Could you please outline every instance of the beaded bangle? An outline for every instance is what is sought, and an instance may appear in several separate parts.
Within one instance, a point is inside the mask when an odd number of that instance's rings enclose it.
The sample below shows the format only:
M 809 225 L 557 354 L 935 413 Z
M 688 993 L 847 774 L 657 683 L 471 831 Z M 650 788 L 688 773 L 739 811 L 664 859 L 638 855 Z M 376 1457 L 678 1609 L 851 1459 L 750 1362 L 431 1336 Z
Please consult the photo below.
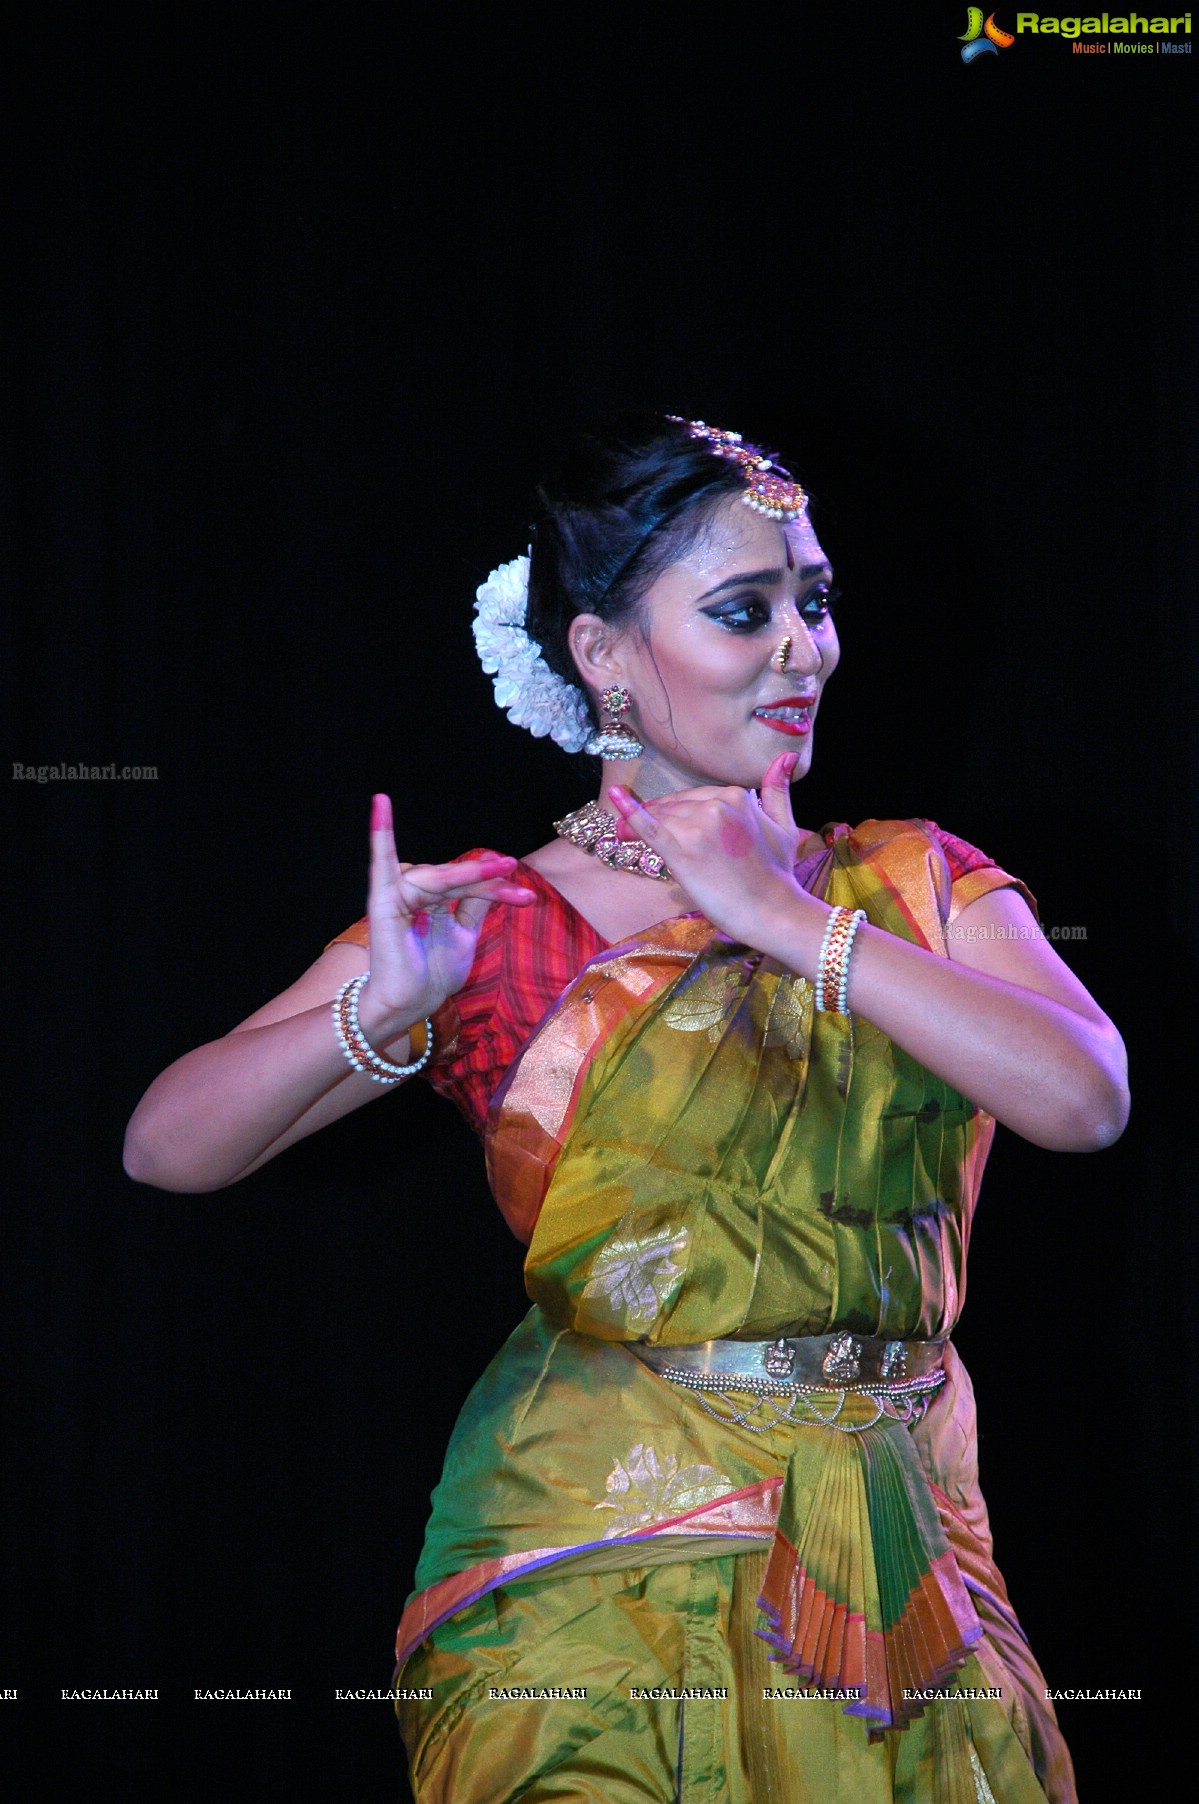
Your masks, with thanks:
M 840 970 L 835 1012 L 848 1015 L 847 997 L 850 963 L 850 958 L 858 929 L 862 921 L 867 919 L 866 911 L 860 909 L 855 911 L 849 927 L 840 962 Z
M 818 1010 L 823 1010 L 825 1006 L 824 1000 L 827 963 L 832 937 L 841 917 L 849 911 L 836 906 L 831 906 L 826 922 L 818 957 L 815 981 L 815 1004 Z
M 370 1044 L 360 1025 L 358 1014 L 358 997 L 369 976 L 369 971 L 348 980 L 338 991 L 333 1004 L 333 1019 L 335 1032 L 344 1056 L 353 1069 L 380 1083 L 389 1085 L 418 1072 L 429 1062 L 433 1048 L 433 1033 L 431 1020 L 427 1017 L 423 1023 L 424 1049 L 417 1059 L 406 1065 L 396 1064 L 380 1055 Z
M 815 987 L 815 1006 L 818 1011 L 846 1014 L 849 961 L 856 933 L 861 922 L 867 918 L 864 910 L 835 906 L 830 911 L 818 957 Z

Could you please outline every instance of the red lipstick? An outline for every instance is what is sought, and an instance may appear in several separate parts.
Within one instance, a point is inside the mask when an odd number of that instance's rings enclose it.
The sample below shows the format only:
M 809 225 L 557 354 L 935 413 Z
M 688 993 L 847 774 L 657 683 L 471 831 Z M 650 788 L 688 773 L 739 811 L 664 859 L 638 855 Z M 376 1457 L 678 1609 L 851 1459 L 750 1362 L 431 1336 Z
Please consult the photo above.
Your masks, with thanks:
M 818 692 L 814 690 L 805 694 L 788 697 L 764 705 L 754 710 L 754 717 L 773 730 L 788 736 L 803 736 L 810 733 L 812 725 L 811 710 L 817 700 Z

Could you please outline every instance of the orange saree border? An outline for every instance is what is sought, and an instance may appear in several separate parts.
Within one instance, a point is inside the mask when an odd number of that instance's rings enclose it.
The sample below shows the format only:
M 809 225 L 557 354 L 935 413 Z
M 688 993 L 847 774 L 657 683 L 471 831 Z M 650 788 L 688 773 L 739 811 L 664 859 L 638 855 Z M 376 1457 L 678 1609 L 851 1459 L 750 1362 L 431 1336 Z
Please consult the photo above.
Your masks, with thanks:
M 592 958 L 535 1027 L 491 1100 L 484 1140 L 490 1186 L 505 1219 L 520 1243 L 528 1246 L 561 1149 L 570 1132 L 588 1072 L 598 1049 L 635 1024 L 647 1008 L 707 946 L 722 938 L 702 915 L 690 914 L 664 920 L 646 932 L 612 946 Z M 796 868 L 813 892 L 866 907 L 869 918 L 929 948 L 944 954 L 944 920 L 950 904 L 949 870 L 939 843 L 919 822 L 868 820 L 853 829 L 838 825 L 831 844 Z
M 712 939 L 714 930 L 702 916 L 688 915 L 665 921 L 645 935 L 615 945 L 590 960 L 531 1035 L 491 1101 L 485 1138 L 488 1178 L 500 1209 L 518 1241 L 529 1244 L 560 1151 L 571 1129 L 584 1083 L 595 1053 L 672 983 Z
M 746 1544 L 765 1547 L 774 1532 L 783 1477 L 779 1475 L 724 1495 L 707 1504 L 625 1534 L 559 1547 L 533 1549 L 484 1561 L 431 1586 L 413 1598 L 403 1613 L 397 1633 L 396 1650 L 397 1669 L 437 1626 L 490 1591 L 569 1560 L 578 1564 L 586 1554 L 623 1547 L 634 1549 L 652 1539 L 678 1537 L 680 1542 L 700 1536 L 745 1540 Z M 694 1549 L 681 1545 L 676 1559 L 690 1558 Z
M 759 1604 L 771 1626 L 757 1631 L 783 1669 L 814 1685 L 861 1692 L 845 1706 L 845 1714 L 866 1719 L 871 1736 L 905 1726 L 928 1707 L 918 1694 L 942 1683 L 963 1665 L 985 1632 L 972 1603 L 975 1594 L 1004 1615 L 1022 1638 L 1000 1573 L 945 1494 L 933 1483 L 928 1487 L 949 1547 L 936 1559 L 899 1620 L 889 1632 L 869 1631 L 863 1618 L 806 1581 L 795 1547 L 776 1528 L 783 1481 L 780 1474 L 723 1496 L 710 1503 L 619 1536 L 554 1547 L 539 1547 L 483 1561 L 431 1586 L 411 1599 L 399 1623 L 395 1652 L 397 1677 L 410 1655 L 437 1627 L 493 1590 L 543 1573 L 550 1577 L 568 1561 L 574 1571 L 610 1566 L 618 1549 L 628 1549 L 630 1566 L 639 1564 L 638 1551 L 656 1542 L 655 1564 L 701 1557 L 705 1540 L 723 1554 L 739 1541 L 745 1551 L 771 1548 Z

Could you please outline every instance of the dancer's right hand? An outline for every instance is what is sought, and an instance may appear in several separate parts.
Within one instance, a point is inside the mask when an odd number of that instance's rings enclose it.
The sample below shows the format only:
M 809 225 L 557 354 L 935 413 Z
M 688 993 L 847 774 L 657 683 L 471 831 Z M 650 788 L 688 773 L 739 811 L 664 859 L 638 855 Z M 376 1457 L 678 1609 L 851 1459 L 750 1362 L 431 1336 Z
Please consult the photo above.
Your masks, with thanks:
M 536 900 L 534 890 L 512 879 L 517 860 L 494 854 L 447 864 L 407 864 L 397 858 L 390 797 L 378 793 L 372 800 L 368 912 L 371 974 L 359 997 L 359 1020 L 370 1041 L 377 1046 L 409 1025 L 433 1014 L 465 981 L 473 962 L 479 929 L 491 903 L 524 906 Z

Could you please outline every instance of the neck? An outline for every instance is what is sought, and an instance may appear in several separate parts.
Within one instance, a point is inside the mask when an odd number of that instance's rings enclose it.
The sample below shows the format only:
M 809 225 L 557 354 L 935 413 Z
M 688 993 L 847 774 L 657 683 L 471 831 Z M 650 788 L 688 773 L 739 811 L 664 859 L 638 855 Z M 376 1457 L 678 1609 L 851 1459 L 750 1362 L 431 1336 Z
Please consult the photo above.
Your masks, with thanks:
M 640 800 L 647 804 L 663 796 L 702 786 L 695 775 L 672 766 L 661 758 L 648 754 L 635 760 L 603 762 L 597 805 L 614 818 L 620 818 L 609 797 L 609 789 L 614 784 L 633 790 Z M 807 849 L 807 842 L 819 841 L 819 833 L 799 827 L 801 849 Z
M 607 795 L 613 783 L 632 789 L 641 801 L 647 803 L 657 798 L 697 786 L 699 780 L 692 774 L 647 751 L 634 761 L 603 761 L 598 803 L 609 812 L 614 812 Z

